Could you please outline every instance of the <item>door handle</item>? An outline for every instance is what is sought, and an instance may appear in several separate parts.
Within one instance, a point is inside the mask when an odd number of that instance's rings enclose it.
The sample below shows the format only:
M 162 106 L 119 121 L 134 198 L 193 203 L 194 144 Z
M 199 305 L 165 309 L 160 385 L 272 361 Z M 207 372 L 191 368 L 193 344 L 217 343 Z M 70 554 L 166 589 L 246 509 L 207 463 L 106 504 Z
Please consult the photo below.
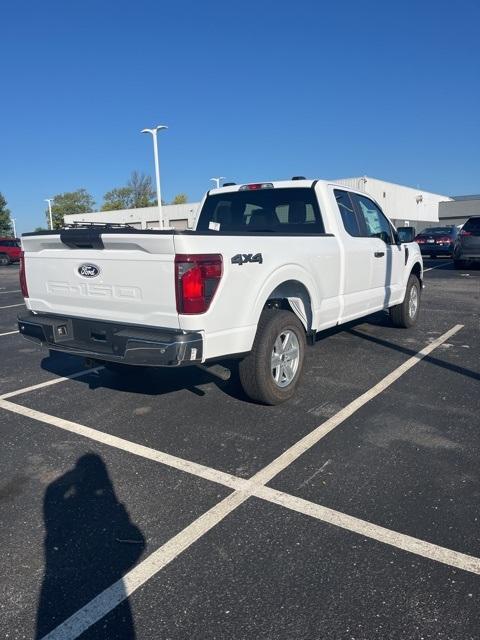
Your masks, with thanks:
M 379 252 L 375 252 L 374 255 L 377 258 L 383 257 L 385 254 L 385 252 L 383 252 L 377 251 Z

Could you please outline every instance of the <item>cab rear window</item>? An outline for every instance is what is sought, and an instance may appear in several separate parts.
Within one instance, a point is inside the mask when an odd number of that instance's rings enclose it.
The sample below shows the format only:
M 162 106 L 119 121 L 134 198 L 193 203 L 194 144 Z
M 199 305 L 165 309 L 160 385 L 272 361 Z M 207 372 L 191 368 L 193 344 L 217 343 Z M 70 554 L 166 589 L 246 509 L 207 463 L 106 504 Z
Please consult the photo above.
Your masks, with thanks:
M 247 190 L 224 193 L 208 196 L 201 211 L 197 227 L 197 231 L 206 231 L 254 233 L 266 232 L 279 233 L 296 233 L 300 234 L 317 233 L 324 233 L 324 227 L 323 222 L 314 191 L 310 188 L 268 188 L 259 190 Z

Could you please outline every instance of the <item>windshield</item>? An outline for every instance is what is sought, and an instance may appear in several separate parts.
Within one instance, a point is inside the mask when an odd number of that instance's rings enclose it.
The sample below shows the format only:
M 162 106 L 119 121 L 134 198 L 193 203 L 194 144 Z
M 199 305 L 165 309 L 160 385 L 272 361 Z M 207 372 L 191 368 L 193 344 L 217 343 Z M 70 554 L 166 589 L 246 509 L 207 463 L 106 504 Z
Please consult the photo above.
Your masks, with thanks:
M 246 190 L 222 193 L 208 196 L 202 208 L 197 226 L 197 231 L 238 232 L 249 233 L 268 232 L 305 234 L 312 233 L 324 233 L 324 228 L 316 197 L 313 188 L 269 188 L 257 190 Z

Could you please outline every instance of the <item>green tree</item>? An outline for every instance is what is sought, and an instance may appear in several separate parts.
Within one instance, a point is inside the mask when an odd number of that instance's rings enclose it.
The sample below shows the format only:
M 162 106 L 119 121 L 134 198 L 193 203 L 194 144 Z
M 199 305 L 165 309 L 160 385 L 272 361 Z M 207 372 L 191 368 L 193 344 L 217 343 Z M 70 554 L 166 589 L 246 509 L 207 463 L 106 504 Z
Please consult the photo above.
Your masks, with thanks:
M 155 197 L 155 193 L 152 187 L 152 177 L 141 174 L 136 171 L 133 171 L 127 186 L 132 189 L 134 207 L 137 208 L 152 206 L 158 203 Z
M 133 208 L 133 194 L 130 187 L 121 187 L 119 188 L 115 188 L 109 191 L 104 194 L 104 201 L 101 210 L 106 211 L 128 209 Z
M 91 195 L 83 188 L 72 192 L 65 192 L 54 196 L 52 200 L 52 212 L 53 228 L 58 229 L 64 226 L 64 217 L 73 214 L 93 212 L 95 206 L 95 202 Z M 49 226 L 49 212 L 47 207 L 45 213 L 47 222 Z
M 176 205 L 177 204 L 186 204 L 188 201 L 188 197 L 186 194 L 182 193 L 178 194 L 177 194 L 172 201 L 172 204 Z
M 7 207 L 7 202 L 5 198 L 1 192 L 0 195 L 0 236 L 13 236 L 13 224 L 12 226 L 10 211 Z
M 134 171 L 131 176 L 126 186 L 115 188 L 105 193 L 102 208 L 103 211 L 149 207 L 156 204 L 151 177 Z

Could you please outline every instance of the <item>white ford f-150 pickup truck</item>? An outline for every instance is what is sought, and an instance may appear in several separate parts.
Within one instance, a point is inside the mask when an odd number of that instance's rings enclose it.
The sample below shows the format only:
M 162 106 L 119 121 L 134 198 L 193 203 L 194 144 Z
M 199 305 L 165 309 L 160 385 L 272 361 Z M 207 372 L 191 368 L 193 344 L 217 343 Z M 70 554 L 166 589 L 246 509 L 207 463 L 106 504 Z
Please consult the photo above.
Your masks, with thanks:
M 76 224 L 57 231 L 29 233 L 22 236 L 21 285 L 28 311 L 19 317 L 19 332 L 53 350 L 79 355 L 117 370 L 130 366 L 173 367 L 184 365 L 208 365 L 226 359 L 239 358 L 239 378 L 248 397 L 271 405 L 291 398 L 300 379 L 306 345 L 313 342 L 317 332 L 387 308 L 394 326 L 414 326 L 418 317 L 423 275 L 422 259 L 412 228 L 395 229 L 377 203 L 367 194 L 321 180 L 295 180 L 227 186 L 209 191 L 202 201 L 193 230 L 139 230 L 126 225 Z

